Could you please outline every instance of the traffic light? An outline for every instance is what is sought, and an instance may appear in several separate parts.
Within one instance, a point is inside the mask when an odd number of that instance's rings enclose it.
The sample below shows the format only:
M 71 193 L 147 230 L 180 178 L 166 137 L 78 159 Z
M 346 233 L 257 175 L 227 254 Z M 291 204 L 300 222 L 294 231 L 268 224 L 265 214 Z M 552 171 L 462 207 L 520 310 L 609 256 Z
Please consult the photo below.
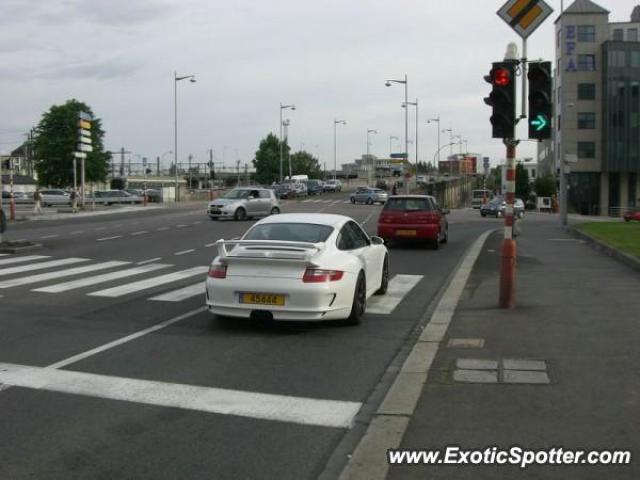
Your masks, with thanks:
M 551 62 L 533 62 L 529 64 L 528 79 L 529 93 L 528 97 L 529 108 L 528 127 L 530 139 L 549 139 L 551 135 L 552 102 Z
M 492 125 L 492 138 L 514 138 L 514 134 L 516 117 L 516 88 L 515 69 L 518 61 L 505 61 L 503 62 L 494 62 L 489 75 L 484 77 L 486 81 L 492 85 L 492 91 L 488 97 L 484 98 L 484 102 L 493 108 L 490 120 Z

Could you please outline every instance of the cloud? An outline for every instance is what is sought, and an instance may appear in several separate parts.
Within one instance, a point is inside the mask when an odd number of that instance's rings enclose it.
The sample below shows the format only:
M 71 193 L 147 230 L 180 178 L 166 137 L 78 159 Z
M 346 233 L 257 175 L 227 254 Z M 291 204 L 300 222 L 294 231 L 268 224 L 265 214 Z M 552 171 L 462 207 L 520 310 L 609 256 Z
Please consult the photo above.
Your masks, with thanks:
M 45 79 L 57 79 L 61 80 L 74 79 L 79 80 L 86 79 L 107 80 L 132 76 L 142 66 L 139 64 L 135 64 L 117 59 L 101 60 L 103 61 L 77 63 L 59 64 L 52 65 L 42 70 L 38 73 L 34 73 L 34 77 Z

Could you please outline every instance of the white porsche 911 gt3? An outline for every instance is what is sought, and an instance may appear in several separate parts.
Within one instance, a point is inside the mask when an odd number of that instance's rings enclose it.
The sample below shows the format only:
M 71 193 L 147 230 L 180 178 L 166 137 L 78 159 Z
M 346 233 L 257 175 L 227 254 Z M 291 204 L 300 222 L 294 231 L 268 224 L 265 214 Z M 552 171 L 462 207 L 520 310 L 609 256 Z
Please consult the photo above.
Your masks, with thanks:
M 264 319 L 316 321 L 334 319 L 345 319 L 352 324 L 358 324 L 365 311 L 367 300 L 374 293 L 385 294 L 389 280 L 389 263 L 387 249 L 379 237 L 369 237 L 353 219 L 339 215 L 306 213 L 302 214 L 284 214 L 267 217 L 253 225 L 240 240 L 217 241 L 218 255 L 212 262 L 206 282 L 206 304 L 212 313 L 222 316 Z

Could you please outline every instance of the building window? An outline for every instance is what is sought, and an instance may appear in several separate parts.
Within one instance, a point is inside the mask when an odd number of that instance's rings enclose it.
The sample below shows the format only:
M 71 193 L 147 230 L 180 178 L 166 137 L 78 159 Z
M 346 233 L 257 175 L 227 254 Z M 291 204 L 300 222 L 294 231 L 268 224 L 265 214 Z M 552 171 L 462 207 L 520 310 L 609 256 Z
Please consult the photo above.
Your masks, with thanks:
M 638 40 L 638 29 L 636 28 L 631 28 L 627 30 L 627 41 L 633 42 L 637 42 Z
M 626 56 L 624 51 L 618 51 L 612 50 L 608 52 L 608 65 L 611 67 L 625 67 L 625 58 Z
M 624 39 L 624 33 L 623 29 L 614 29 L 613 32 L 613 40 L 616 41 L 623 41 Z
M 631 51 L 630 54 L 630 66 L 636 68 L 640 67 L 640 52 L 638 51 Z
M 578 156 L 580 158 L 595 158 L 595 142 L 577 142 Z
M 577 67 L 579 71 L 596 71 L 595 60 L 595 55 L 591 54 L 583 54 L 578 56 L 578 63 Z
M 577 28 L 577 40 L 580 42 L 595 42 L 595 26 L 591 25 L 579 25 Z
M 596 88 L 594 83 L 578 83 L 578 100 L 595 100 L 596 94 Z
M 535 179 L 536 175 L 536 171 L 535 169 L 531 169 L 530 176 L 533 179 Z
M 595 113 L 591 112 L 582 112 L 577 114 L 578 122 L 578 129 L 595 129 Z

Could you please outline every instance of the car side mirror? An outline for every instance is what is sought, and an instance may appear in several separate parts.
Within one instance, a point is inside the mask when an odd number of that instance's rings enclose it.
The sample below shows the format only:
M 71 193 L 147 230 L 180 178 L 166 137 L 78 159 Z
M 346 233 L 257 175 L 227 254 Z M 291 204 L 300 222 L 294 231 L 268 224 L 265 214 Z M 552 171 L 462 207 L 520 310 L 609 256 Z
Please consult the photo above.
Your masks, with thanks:
M 381 238 L 377 236 L 372 236 L 370 239 L 372 244 L 375 245 L 384 245 L 384 240 Z

